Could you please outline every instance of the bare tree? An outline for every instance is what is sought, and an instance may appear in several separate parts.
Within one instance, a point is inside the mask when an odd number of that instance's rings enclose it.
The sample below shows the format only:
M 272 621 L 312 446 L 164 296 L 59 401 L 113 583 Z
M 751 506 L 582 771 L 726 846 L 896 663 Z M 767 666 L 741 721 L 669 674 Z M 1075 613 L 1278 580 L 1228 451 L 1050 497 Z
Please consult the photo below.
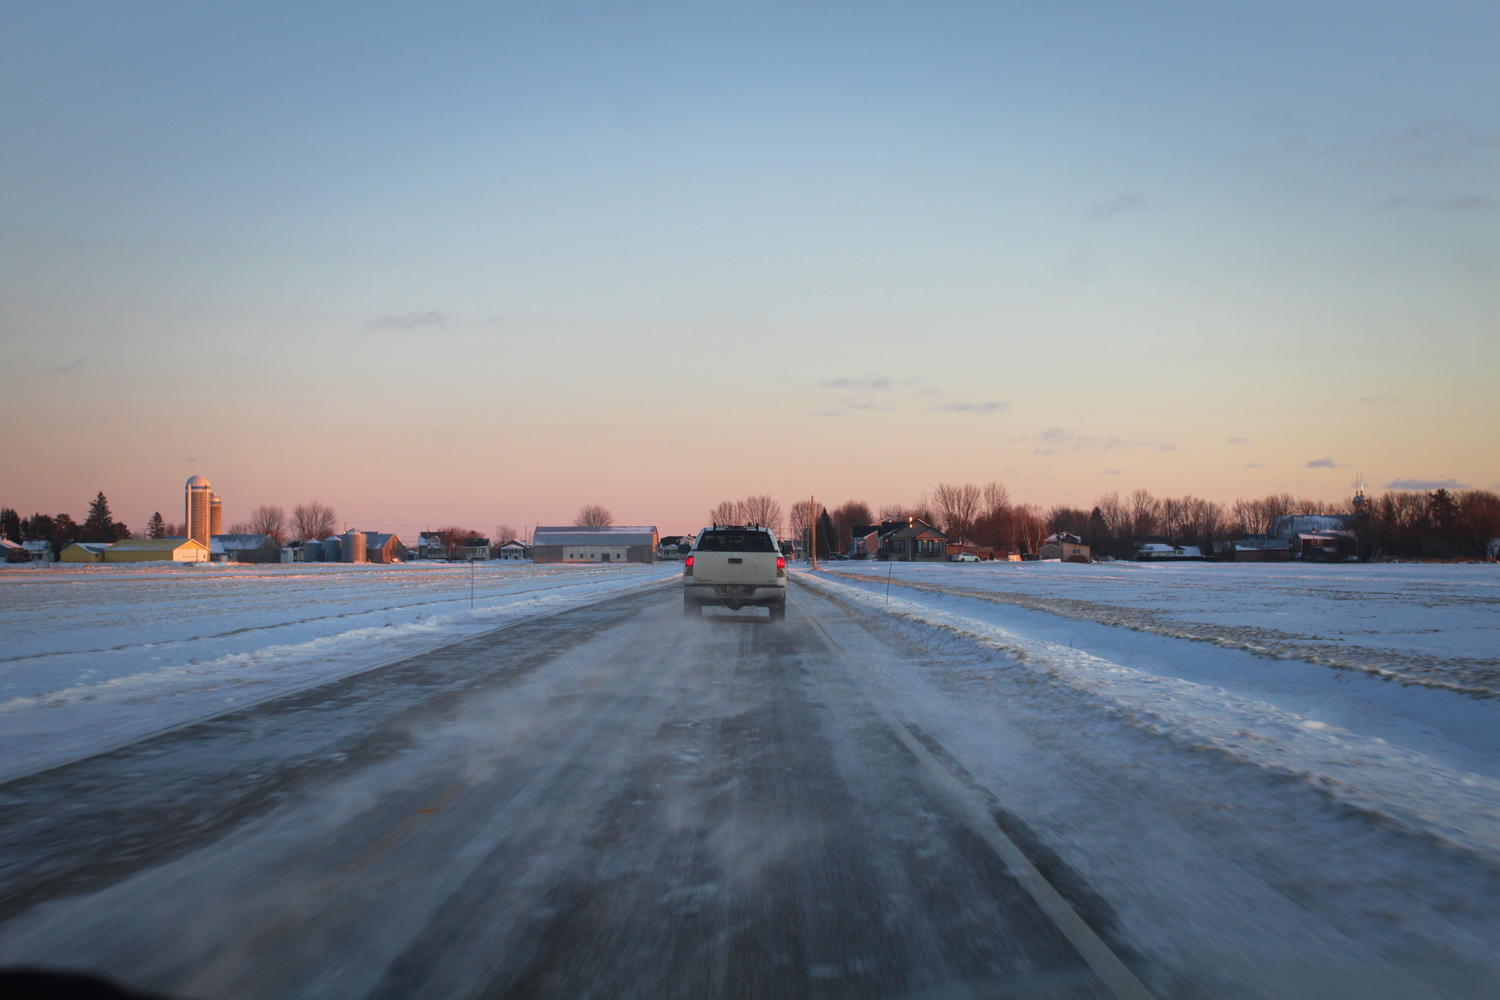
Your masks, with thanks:
M 1087 535 L 1090 516 L 1090 511 L 1072 507 L 1065 504 L 1056 504 L 1045 513 L 1045 521 L 1050 532 L 1067 532 L 1081 537 Z
M 293 533 L 302 540 L 316 540 L 326 538 L 332 535 L 337 522 L 335 512 L 332 508 L 316 501 L 306 504 L 299 504 L 294 508 L 292 516 Z
M 815 519 L 824 508 L 820 503 L 814 510 L 813 501 L 797 501 L 792 505 L 789 516 L 789 526 L 792 537 L 798 540 L 804 540 L 805 536 L 810 532 Z
M 1162 527 L 1169 540 L 1174 543 L 1182 542 L 1188 531 L 1188 510 L 1186 500 L 1180 500 L 1172 498 L 1163 498 L 1160 506 Z
M 983 511 L 986 515 L 994 516 L 1008 509 L 1011 505 L 1008 489 L 1001 482 L 992 480 L 983 487 L 981 500 Z
M 516 530 L 509 525 L 499 524 L 494 528 L 493 544 L 497 546 L 506 544 L 514 540 L 518 537 Z
M 909 515 L 907 506 L 902 504 L 884 504 L 879 508 L 878 515 L 879 520 L 905 520 Z
M 1047 532 L 1046 522 L 1039 508 L 1029 504 L 1022 504 L 1011 507 L 1011 520 L 1015 547 L 1023 552 L 1037 553 Z
M 574 526 L 589 527 L 607 527 L 614 524 L 613 516 L 607 508 L 598 504 L 589 504 L 581 508 L 575 518 Z
M 710 524 L 741 524 L 746 522 L 744 502 L 740 501 L 722 501 L 710 513 Z
M 1238 531 L 1248 535 L 1265 535 L 1268 529 L 1264 521 L 1263 509 L 1259 501 L 1240 498 L 1233 503 L 1233 514 L 1238 527 Z
M 972 524 L 981 511 L 982 490 L 972 482 L 958 486 L 940 482 L 932 495 L 933 507 L 944 531 L 953 541 L 962 541 L 967 539 Z
M 1100 497 L 1096 503 L 1112 536 L 1121 538 L 1128 529 L 1129 516 L 1125 505 L 1117 492 L 1111 492 Z
M 458 549 L 467 539 L 478 536 L 474 530 L 455 525 L 448 525 L 440 528 L 430 533 L 430 537 L 436 537 L 442 544 L 447 556 L 452 557 Z
M 1160 533 L 1161 504 L 1147 489 L 1136 489 L 1129 498 L 1129 507 L 1132 533 L 1135 539 L 1156 535 Z
M 287 539 L 287 513 L 277 505 L 261 505 L 252 512 L 248 524 L 251 534 L 265 534 L 273 538 L 278 546 L 283 545 Z
M 745 523 L 756 524 L 770 529 L 773 534 L 779 535 L 783 516 L 781 504 L 769 495 L 757 495 L 749 497 L 742 502 L 745 516 Z
M 226 533 L 231 535 L 236 534 L 249 534 L 253 533 L 250 524 L 246 522 L 236 522 L 227 526 Z
M 874 515 L 868 504 L 862 501 L 849 501 L 832 511 L 832 521 L 838 537 L 838 551 L 846 551 L 851 547 L 853 540 L 853 527 L 857 525 L 869 525 L 874 523 Z

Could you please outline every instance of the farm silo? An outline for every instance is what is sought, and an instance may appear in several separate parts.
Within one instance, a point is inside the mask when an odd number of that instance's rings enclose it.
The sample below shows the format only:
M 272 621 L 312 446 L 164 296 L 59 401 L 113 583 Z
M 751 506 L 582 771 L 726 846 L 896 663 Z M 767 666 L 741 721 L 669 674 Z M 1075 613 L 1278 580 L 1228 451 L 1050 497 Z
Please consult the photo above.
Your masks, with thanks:
M 218 535 L 223 534 L 222 517 L 222 503 L 218 494 L 210 492 L 209 515 L 210 535 Z
M 321 541 L 314 539 L 309 539 L 304 542 L 303 547 L 303 562 L 314 562 L 321 561 L 323 552 L 323 547 Z
M 362 563 L 366 561 L 366 537 L 364 533 L 356 530 L 345 533 L 342 537 L 342 561 L 349 563 Z
M 208 547 L 211 541 L 211 505 L 212 495 L 209 481 L 201 475 L 194 475 L 186 482 L 185 509 L 185 531 L 186 537 Z
M 322 541 L 321 545 L 322 549 L 322 561 L 329 562 L 336 562 L 341 561 L 342 557 L 341 542 L 339 536 L 330 536 Z

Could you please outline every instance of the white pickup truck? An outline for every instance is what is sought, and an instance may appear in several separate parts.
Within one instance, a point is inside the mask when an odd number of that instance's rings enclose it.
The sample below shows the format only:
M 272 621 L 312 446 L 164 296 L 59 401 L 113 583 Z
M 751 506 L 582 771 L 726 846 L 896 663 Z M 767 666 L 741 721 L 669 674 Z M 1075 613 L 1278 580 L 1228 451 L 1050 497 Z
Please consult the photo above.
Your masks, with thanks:
M 710 604 L 737 610 L 749 606 L 767 606 L 774 621 L 785 617 L 787 585 L 786 562 L 771 531 L 763 526 L 715 526 L 701 530 L 684 560 L 683 583 L 683 611 L 685 617 L 701 617 L 701 609 Z

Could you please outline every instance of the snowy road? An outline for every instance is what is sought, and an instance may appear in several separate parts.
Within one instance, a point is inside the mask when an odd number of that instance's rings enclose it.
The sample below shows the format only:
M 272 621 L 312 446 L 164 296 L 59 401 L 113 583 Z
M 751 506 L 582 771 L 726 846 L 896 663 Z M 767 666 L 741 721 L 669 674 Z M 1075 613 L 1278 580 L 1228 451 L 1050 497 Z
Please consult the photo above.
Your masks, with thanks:
M 984 655 L 942 644 L 822 583 L 796 588 L 785 624 L 718 616 L 684 623 L 672 588 L 646 587 L 478 634 L 0 785 L 0 963 L 93 968 L 140 988 L 180 997 L 1108 997 L 1128 994 L 1132 972 L 1157 997 L 1480 997 L 1499 985 L 1500 876 L 1462 850 L 1349 810 L 1305 784 L 1162 734 L 1034 675 L 981 669 Z M 1131 971 L 1114 979 L 1024 884 L 1028 863 L 1064 898 L 1092 938 Z M 996 842 L 1020 848 L 1027 860 L 1007 865 Z

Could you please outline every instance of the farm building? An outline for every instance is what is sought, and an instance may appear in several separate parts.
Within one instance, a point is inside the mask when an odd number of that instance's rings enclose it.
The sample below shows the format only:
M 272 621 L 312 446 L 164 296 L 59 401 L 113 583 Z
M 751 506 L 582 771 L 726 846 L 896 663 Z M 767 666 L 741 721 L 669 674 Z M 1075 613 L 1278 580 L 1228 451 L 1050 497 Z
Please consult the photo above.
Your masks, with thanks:
M 209 562 L 210 555 L 208 547 L 192 539 L 178 537 L 159 539 L 126 539 L 115 543 L 106 550 L 105 563 L 157 561 L 186 562 Z
M 280 563 L 280 546 L 273 537 L 267 534 L 220 534 L 212 537 L 210 548 L 211 558 L 216 561 L 229 561 L 243 563 Z
M 535 563 L 598 563 L 621 562 L 654 563 L 658 542 L 658 533 L 655 526 L 625 526 L 591 527 L 565 526 L 561 527 L 538 527 L 533 535 L 532 558 Z
M 1143 542 L 1138 544 L 1135 556 L 1135 561 L 1147 562 L 1154 561 L 1181 561 L 1186 560 L 1201 561 L 1206 558 L 1198 546 L 1186 545 L 1174 545 L 1164 542 Z
M 59 562 L 76 563 L 101 563 L 105 561 L 103 552 L 110 547 L 110 543 L 98 542 L 75 542 L 62 550 L 59 557 Z
M 1290 560 L 1292 556 L 1291 542 L 1285 539 L 1269 538 L 1262 536 L 1254 536 L 1233 542 L 1233 557 L 1236 562 L 1282 562 Z
M 1039 558 L 1043 560 L 1056 559 L 1066 561 L 1086 563 L 1090 561 L 1091 549 L 1079 536 L 1064 532 L 1058 532 L 1046 538 L 1038 553 Z
M 366 560 L 371 563 L 395 563 L 408 559 L 408 551 L 397 536 L 391 533 L 365 532 L 365 548 Z

